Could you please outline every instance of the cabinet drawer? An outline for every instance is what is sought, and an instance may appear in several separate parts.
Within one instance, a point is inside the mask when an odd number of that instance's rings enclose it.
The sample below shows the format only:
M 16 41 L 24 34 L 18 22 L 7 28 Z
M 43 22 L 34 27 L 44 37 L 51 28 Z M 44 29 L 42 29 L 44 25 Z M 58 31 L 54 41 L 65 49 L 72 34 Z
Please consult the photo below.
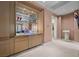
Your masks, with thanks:
M 36 35 L 34 36 L 30 36 L 29 39 L 29 48 L 33 47 L 42 43 L 43 41 L 43 36 L 41 35 Z

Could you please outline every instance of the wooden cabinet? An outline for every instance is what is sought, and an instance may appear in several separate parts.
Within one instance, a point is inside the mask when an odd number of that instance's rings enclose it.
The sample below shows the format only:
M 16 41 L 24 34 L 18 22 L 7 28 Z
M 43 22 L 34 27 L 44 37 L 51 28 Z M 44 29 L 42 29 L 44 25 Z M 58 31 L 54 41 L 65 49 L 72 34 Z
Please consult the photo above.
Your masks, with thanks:
M 16 2 L 3 1 L 2 3 L 0 0 L 0 37 L 7 37 L 14 36 L 16 32 L 15 31 L 15 26 L 14 26 L 16 22 L 15 21 L 15 6 L 14 8 L 15 4 L 14 3 Z
M 14 50 L 15 48 L 14 44 L 15 42 L 15 38 L 12 38 L 8 41 L 10 41 L 10 55 L 13 54 L 14 54 Z
M 29 36 L 29 48 L 36 46 L 43 43 L 43 36 L 40 34 L 35 35 Z
M 7 39 L 8 40 L 4 39 L 6 40 L 0 41 L 0 54 L 1 58 L 3 56 L 8 56 L 10 52 L 9 49 L 9 40 Z
M 14 2 L 4 1 L 0 1 L 0 56 L 6 56 L 10 55 L 10 40 L 12 35 L 13 37 L 15 32 L 14 31 L 14 19 L 15 21 L 14 17 L 15 19 L 14 15 L 15 17 L 14 13 L 15 9 L 14 11 Z M 11 50 L 13 49 L 12 47 Z M 11 46 L 12 46 L 12 45 L 11 44 Z M 12 53 L 11 52 L 11 54 L 12 54 Z
M 19 37 L 21 36 L 15 38 L 15 53 L 22 51 L 26 49 L 28 49 L 28 37 L 27 36 L 25 37 L 23 36 Z
M 0 37 L 8 37 L 9 35 L 9 2 L 1 2 L 0 0 Z

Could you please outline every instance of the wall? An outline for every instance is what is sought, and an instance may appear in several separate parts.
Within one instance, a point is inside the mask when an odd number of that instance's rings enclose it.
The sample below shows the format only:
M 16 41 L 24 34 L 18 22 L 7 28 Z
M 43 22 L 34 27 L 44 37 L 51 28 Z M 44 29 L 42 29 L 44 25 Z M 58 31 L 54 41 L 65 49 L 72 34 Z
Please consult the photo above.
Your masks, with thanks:
M 44 12 L 44 42 L 47 42 L 52 40 L 51 27 L 51 19 L 53 18 L 50 18 L 54 15 L 52 13 L 45 9 Z
M 74 38 L 74 21 L 73 14 L 67 14 L 69 15 L 62 16 L 61 25 L 62 25 L 61 30 L 64 31 L 62 30 L 66 29 L 70 30 L 70 39 L 73 40 Z M 63 32 L 61 33 L 63 38 L 64 35 Z
M 58 29 L 60 29 L 60 30 L 58 30 L 58 38 L 63 38 L 64 37 L 64 34 L 63 31 L 64 29 L 67 29 L 70 30 L 70 38 L 71 40 L 74 40 L 74 18 L 73 18 L 73 13 L 70 14 L 67 14 L 67 15 L 61 16 L 61 19 L 58 19 L 58 26 L 59 26 Z M 60 28 L 61 28 L 61 29 Z
M 58 21 L 57 19 L 57 38 L 60 39 L 61 39 L 61 17 L 57 17 Z

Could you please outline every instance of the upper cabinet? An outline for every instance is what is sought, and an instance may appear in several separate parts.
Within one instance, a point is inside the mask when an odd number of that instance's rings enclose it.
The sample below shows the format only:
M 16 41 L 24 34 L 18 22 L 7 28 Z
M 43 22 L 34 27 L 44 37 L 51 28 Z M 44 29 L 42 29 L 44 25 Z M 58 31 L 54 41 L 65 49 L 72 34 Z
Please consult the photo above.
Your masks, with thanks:
M 9 14 L 10 16 L 9 12 L 10 14 L 9 9 L 10 11 L 9 6 L 9 2 L 0 2 L 0 37 L 8 37 L 9 35 Z
M 15 27 L 14 29 L 15 22 L 14 24 L 15 18 L 15 13 L 14 15 L 15 11 L 14 8 L 15 10 L 14 2 L 10 2 L 6 1 L 8 2 L 3 1 L 5 2 L 0 2 L 0 37 L 11 37 L 15 35 Z

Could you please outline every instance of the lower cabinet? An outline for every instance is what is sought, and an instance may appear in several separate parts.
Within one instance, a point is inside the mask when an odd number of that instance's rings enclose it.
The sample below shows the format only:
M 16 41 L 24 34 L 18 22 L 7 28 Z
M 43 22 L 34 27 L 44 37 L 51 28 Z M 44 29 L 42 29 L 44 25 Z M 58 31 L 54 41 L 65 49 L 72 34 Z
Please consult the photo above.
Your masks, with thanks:
M 0 42 L 0 55 L 1 57 L 6 56 L 8 56 L 10 54 L 10 50 L 9 47 L 10 49 L 9 44 L 9 39 L 1 41 Z
M 16 38 L 11 38 L 10 41 L 10 55 L 13 54 L 14 54 L 14 50 L 15 46 L 14 47 L 15 41 L 14 43 L 15 39 Z
M 36 46 L 43 43 L 43 36 L 40 34 L 36 35 L 29 36 L 29 48 Z
M 15 40 L 15 51 L 14 49 L 15 53 L 22 51 L 26 49 L 28 49 L 28 38 L 26 37 L 16 37 Z
M 0 56 L 3 57 L 1 56 L 6 56 L 13 55 L 11 54 L 17 53 L 21 51 L 26 50 L 26 49 L 31 48 L 38 45 L 43 43 L 43 36 L 40 34 L 36 35 L 32 35 L 28 36 L 18 36 L 14 38 L 9 39 L 5 40 L 7 39 L 0 41 Z
M 22 51 L 26 49 L 31 48 L 38 45 L 43 43 L 43 36 L 40 34 L 36 35 L 32 35 L 28 36 L 19 36 L 15 38 L 15 50 L 14 48 L 15 53 Z

